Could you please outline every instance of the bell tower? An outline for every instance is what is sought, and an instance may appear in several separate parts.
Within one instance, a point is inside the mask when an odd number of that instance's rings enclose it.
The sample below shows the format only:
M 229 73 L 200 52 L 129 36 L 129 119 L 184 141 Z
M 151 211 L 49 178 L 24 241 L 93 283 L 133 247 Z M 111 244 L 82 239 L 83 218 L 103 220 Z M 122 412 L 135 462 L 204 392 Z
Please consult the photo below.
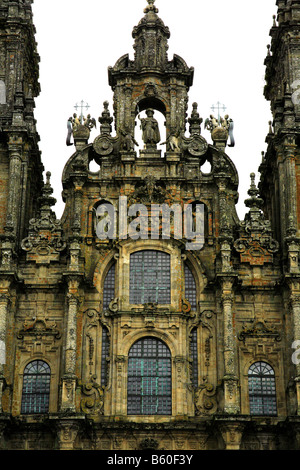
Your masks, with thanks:
M 114 111 L 117 134 L 123 132 L 134 134 L 136 117 L 141 112 L 148 109 L 157 110 L 164 115 L 166 122 L 166 134 L 179 135 L 185 127 L 188 97 L 188 91 L 193 82 L 194 69 L 188 67 L 184 60 L 176 54 L 170 62 L 167 54 L 170 35 L 169 29 L 157 15 L 158 9 L 151 0 L 144 10 L 145 15 L 134 28 L 132 34 L 134 41 L 134 61 L 130 60 L 128 54 L 122 56 L 113 67 L 109 67 L 109 83 L 114 92 Z
M 270 32 L 271 44 L 268 48 L 268 54 L 265 61 L 266 67 L 266 82 L 264 94 L 266 98 L 270 103 L 273 118 L 266 141 L 268 145 L 267 152 L 263 157 L 260 169 L 261 175 L 260 192 L 266 204 L 267 215 L 271 221 L 276 238 L 280 241 L 284 250 L 286 237 L 299 232 L 300 226 L 300 89 L 300 40 L 299 36 L 300 16 L 300 2 L 296 0 L 277 0 L 278 14 L 273 19 L 273 25 Z
M 36 50 L 35 29 L 32 20 L 32 0 L 2 0 L 0 7 L 0 168 L 1 179 L 0 190 L 0 234 L 2 242 L 2 263 L 9 263 L 11 252 L 19 248 L 20 242 L 25 235 L 29 220 L 36 215 L 37 207 L 37 201 L 43 185 L 42 173 L 43 169 L 38 145 L 39 139 L 33 112 L 35 106 L 34 99 L 40 93 L 39 76 L 39 57 Z

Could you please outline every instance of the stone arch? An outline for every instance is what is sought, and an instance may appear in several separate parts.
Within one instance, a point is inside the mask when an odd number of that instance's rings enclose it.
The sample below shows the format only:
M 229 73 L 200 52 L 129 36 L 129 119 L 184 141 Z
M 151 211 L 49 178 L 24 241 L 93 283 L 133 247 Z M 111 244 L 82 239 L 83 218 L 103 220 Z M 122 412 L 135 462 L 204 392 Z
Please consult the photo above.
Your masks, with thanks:
M 166 117 L 167 113 L 167 106 L 163 99 L 156 97 L 158 96 L 151 96 L 147 97 L 143 96 L 141 98 L 134 103 L 135 111 L 135 116 L 136 116 L 141 112 L 146 110 L 149 108 L 151 108 L 160 112 Z
M 152 337 L 164 342 L 169 349 L 171 354 L 172 358 L 181 353 L 180 352 L 177 347 L 176 341 L 172 334 L 164 331 L 157 328 L 150 330 L 146 328 L 142 328 L 128 333 L 124 338 L 122 347 L 125 357 L 129 358 L 128 357 L 129 352 L 131 348 L 136 342 L 145 337 Z

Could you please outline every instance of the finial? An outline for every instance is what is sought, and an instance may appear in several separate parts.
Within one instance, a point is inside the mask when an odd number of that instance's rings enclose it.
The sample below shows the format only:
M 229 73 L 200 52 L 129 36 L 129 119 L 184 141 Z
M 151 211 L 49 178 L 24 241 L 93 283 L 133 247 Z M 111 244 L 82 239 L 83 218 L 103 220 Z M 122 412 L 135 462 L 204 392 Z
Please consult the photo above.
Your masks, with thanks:
M 149 6 L 144 9 L 144 13 L 149 13 L 147 12 L 154 11 L 155 13 L 159 13 L 157 12 L 159 11 L 154 4 L 156 0 L 147 0 Z
M 256 185 L 255 180 L 255 173 L 251 172 L 250 177 L 251 181 L 250 188 L 248 191 L 248 195 L 251 197 L 245 200 L 245 202 L 246 206 L 250 208 L 250 213 L 255 211 L 260 210 L 263 204 L 263 200 L 259 197 L 259 191 Z
M 111 126 L 112 121 L 113 123 L 113 117 L 110 116 L 110 113 L 108 108 L 109 104 L 108 101 L 104 101 L 103 105 L 104 107 L 104 109 L 101 115 L 98 119 L 98 120 L 100 123 L 101 124 L 100 129 L 101 134 L 110 134 L 112 129 Z
M 203 120 L 200 116 L 198 110 L 198 105 L 195 101 L 192 105 L 193 110 L 192 108 L 191 116 L 188 120 L 188 121 L 190 125 L 190 133 L 193 134 L 200 134 L 201 132 L 200 126 L 203 121 Z

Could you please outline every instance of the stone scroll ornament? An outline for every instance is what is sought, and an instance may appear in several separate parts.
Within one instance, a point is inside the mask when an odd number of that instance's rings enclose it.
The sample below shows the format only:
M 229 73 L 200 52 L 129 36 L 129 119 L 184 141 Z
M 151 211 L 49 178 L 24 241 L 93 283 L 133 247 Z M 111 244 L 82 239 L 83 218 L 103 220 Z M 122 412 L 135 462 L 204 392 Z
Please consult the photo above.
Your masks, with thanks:
M 81 384 L 82 397 L 81 402 L 81 410 L 86 414 L 94 414 L 103 415 L 104 409 L 104 399 L 103 388 L 96 381 L 96 376 L 92 376 L 90 382 L 88 383 Z

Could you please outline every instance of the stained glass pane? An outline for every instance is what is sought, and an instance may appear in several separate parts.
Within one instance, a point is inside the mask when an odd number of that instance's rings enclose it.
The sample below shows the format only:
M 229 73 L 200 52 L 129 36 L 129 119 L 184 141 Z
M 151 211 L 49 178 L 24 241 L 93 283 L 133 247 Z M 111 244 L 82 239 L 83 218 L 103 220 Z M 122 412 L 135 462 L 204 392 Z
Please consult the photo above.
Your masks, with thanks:
M 248 374 L 249 392 L 250 414 L 255 415 L 277 415 L 276 391 L 274 371 L 270 365 L 264 362 L 259 361 L 251 365 Z
M 103 310 L 107 310 L 111 301 L 115 298 L 115 263 L 114 263 L 109 270 L 107 274 L 104 282 L 103 291 Z
M 21 414 L 40 414 L 47 413 L 49 409 L 50 382 L 51 374 L 49 365 L 43 361 L 37 360 L 28 364 L 24 370 L 23 381 L 22 401 L 21 406 Z
M 137 304 L 153 303 L 166 304 L 170 304 L 170 257 L 168 254 L 158 251 L 147 250 L 133 253 L 130 258 L 130 303 Z
M 143 415 L 148 415 L 161 414 L 168 415 L 172 413 L 171 390 L 171 358 L 170 351 L 164 343 L 154 338 L 144 338 L 134 344 L 129 352 L 128 373 L 128 414 Z
M 193 273 L 187 265 L 185 265 L 185 297 L 189 302 L 191 305 L 192 310 L 196 310 L 197 306 L 196 291 L 196 285 Z

